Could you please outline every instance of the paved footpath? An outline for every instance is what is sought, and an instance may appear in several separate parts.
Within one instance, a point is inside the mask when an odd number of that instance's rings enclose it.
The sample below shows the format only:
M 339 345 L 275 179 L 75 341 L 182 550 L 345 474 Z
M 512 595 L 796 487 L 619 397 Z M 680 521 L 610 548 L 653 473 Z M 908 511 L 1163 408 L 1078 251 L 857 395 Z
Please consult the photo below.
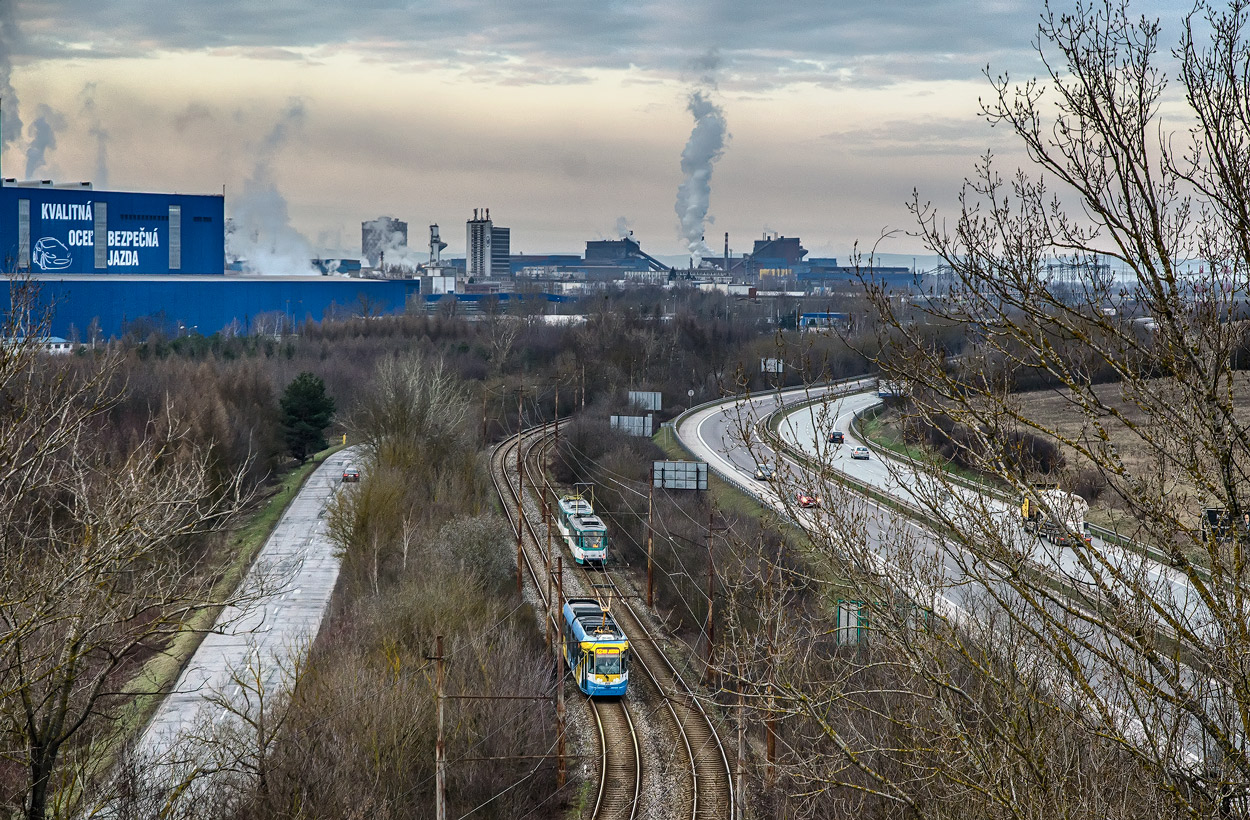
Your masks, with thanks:
M 356 447 L 331 455 L 307 480 L 262 549 L 242 585 L 245 590 L 263 580 L 268 593 L 245 606 L 225 609 L 185 668 L 173 692 L 165 698 L 134 750 L 134 759 L 142 762 L 149 775 L 167 782 L 185 771 L 186 737 L 194 728 L 229 717 L 205 699 L 215 693 L 238 699 L 241 690 L 230 681 L 235 670 L 257 669 L 268 693 L 283 682 L 282 667 L 293 651 L 305 650 L 318 632 L 341 566 L 327 532 L 325 514 L 328 503 L 341 486 L 342 469 L 361 455 Z M 163 778 L 156 774 L 173 766 Z

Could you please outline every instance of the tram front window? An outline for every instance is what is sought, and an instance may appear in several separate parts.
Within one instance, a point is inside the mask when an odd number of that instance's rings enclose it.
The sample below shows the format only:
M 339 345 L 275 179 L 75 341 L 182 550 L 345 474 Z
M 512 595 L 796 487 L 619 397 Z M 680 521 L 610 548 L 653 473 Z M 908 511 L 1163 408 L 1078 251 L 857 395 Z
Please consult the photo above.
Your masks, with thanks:
M 613 652 L 609 653 L 596 653 L 596 674 L 603 675 L 617 675 L 621 674 L 621 656 L 619 652 Z

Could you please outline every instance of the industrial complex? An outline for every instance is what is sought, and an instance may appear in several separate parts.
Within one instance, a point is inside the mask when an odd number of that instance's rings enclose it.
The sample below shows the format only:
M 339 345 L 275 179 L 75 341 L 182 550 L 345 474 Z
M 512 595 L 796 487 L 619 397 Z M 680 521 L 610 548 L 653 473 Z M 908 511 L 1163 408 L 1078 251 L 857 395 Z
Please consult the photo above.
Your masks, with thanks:
M 512 255 L 510 230 L 494 223 L 487 208 L 476 209 L 466 223 L 466 253 L 463 259 L 442 259 L 438 225 L 431 225 L 428 258 L 408 248 L 408 224 L 387 215 L 363 222 L 361 259 L 307 259 L 307 275 L 270 275 L 249 270 L 246 260 L 228 258 L 225 195 L 162 194 L 95 190 L 89 183 L 61 184 L 5 180 L 0 187 L 0 255 L 12 280 L 37 282 L 40 301 L 51 312 L 50 334 L 75 341 L 105 339 L 128 333 L 283 333 L 304 321 L 429 309 L 448 298 L 472 304 L 486 298 L 539 298 L 557 302 L 612 283 L 659 284 L 683 280 L 711 287 L 751 288 L 752 292 L 830 292 L 859 284 L 854 271 L 838 266 L 835 259 L 809 259 L 798 238 L 764 234 L 750 253 L 731 258 L 726 234 L 724 255 L 679 270 L 644 252 L 633 235 L 614 240 L 587 241 L 584 254 Z M 908 290 L 918 283 L 911 269 L 877 269 L 874 275 L 889 286 Z

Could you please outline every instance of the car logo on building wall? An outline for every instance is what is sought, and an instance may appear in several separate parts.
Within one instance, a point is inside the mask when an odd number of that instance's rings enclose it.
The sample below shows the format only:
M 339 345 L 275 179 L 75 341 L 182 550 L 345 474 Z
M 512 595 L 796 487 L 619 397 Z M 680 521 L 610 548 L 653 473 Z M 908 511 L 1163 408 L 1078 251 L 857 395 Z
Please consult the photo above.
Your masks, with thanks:
M 36 242 L 32 251 L 32 260 L 34 265 L 40 269 L 46 271 L 62 270 L 69 267 L 73 260 L 71 253 L 65 244 L 53 237 L 43 237 Z

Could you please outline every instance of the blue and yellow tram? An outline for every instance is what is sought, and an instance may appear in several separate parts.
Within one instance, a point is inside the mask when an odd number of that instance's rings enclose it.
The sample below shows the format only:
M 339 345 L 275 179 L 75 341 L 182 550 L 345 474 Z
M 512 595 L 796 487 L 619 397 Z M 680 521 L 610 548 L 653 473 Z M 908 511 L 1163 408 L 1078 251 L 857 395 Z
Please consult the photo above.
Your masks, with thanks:
M 566 495 L 558 500 L 556 520 L 557 528 L 578 564 L 597 563 L 601 564 L 606 562 L 608 542 L 608 537 L 604 523 L 594 512 L 591 504 L 579 495 Z
M 629 650 L 628 640 L 609 612 L 593 599 L 574 598 L 567 601 L 563 607 L 563 645 L 566 660 L 581 690 L 590 696 L 620 696 L 625 694 L 628 682 Z

